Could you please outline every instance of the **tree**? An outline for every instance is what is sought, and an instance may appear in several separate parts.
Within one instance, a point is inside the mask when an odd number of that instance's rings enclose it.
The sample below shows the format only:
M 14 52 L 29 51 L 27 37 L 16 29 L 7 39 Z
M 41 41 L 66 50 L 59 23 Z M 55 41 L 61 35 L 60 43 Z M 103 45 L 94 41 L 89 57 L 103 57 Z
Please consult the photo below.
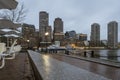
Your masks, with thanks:
M 0 11 L 3 13 L 0 13 L 0 18 L 6 19 L 11 21 L 13 22 L 22 23 L 20 22 L 24 21 L 24 18 L 25 20 L 27 9 L 26 11 L 25 7 L 23 3 L 21 4 L 19 4 L 16 9 L 10 10 L 6 10 Z

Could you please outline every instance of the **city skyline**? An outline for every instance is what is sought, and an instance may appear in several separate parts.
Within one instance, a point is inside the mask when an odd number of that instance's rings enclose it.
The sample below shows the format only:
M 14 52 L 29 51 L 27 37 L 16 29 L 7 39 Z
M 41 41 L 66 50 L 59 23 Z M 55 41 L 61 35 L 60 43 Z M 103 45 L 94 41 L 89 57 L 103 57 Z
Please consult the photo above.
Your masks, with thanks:
M 90 1 L 82 0 L 75 0 L 77 1 L 71 0 L 72 1 L 65 0 L 67 1 L 59 0 L 53 0 L 49 1 L 43 0 L 45 1 L 39 0 L 34 1 L 30 0 L 26 0 L 24 1 L 25 6 L 28 10 L 27 17 L 25 21 L 26 23 L 30 23 L 35 25 L 38 30 L 39 26 L 39 12 L 41 11 L 45 11 L 49 13 L 50 18 L 49 23 L 52 27 L 53 30 L 53 25 L 54 19 L 58 17 L 62 18 L 62 19 L 64 23 L 64 32 L 72 30 L 74 30 L 78 33 L 82 33 L 89 34 L 87 35 L 90 36 L 91 26 L 91 24 L 96 23 L 100 24 L 101 28 L 101 39 L 107 39 L 107 24 L 111 21 L 117 21 L 119 26 L 119 14 L 120 10 L 119 9 L 120 5 L 119 4 L 119 0 L 110 0 L 112 1 L 106 0 L 98 1 L 94 0 Z M 120 33 L 118 28 L 118 30 L 118 36 Z M 87 38 L 89 39 L 91 37 L 89 37 Z M 119 40 L 120 42 L 120 37 Z M 20 1 L 22 2 L 22 0 Z

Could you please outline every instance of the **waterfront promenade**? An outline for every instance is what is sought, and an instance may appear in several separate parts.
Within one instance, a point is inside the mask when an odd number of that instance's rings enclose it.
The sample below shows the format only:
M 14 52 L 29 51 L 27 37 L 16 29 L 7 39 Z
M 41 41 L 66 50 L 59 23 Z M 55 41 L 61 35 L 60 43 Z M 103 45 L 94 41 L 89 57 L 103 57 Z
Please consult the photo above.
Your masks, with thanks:
M 120 63 L 108 62 L 110 61 L 96 59 L 92 58 L 86 58 L 77 56 L 69 55 L 53 54 L 51 55 L 52 54 L 48 55 L 60 61 L 70 64 L 82 69 L 86 70 L 90 72 L 92 72 L 99 75 L 106 77 L 113 80 L 120 80 L 120 74 L 119 76 L 120 72 Z
M 116 67 L 105 65 L 97 63 L 91 62 L 92 61 L 81 60 L 77 58 L 66 56 L 63 55 L 63 56 L 56 54 L 43 54 L 31 51 L 29 51 L 29 54 L 32 59 L 33 62 L 35 62 L 34 65 L 35 65 L 38 72 L 43 80 L 118 80 L 120 79 L 119 72 L 120 74 L 120 69 Z
M 81 57 L 77 58 L 74 56 L 73 58 L 73 55 L 64 55 L 59 53 L 55 54 L 41 54 L 41 53 L 30 50 L 29 49 L 28 53 L 26 52 L 22 52 L 16 56 L 17 57 L 13 60 L 7 60 L 4 68 L 0 70 L 0 80 L 120 80 L 120 75 L 119 77 L 120 72 L 120 68 L 119 67 L 111 66 L 103 64 L 96 62 L 91 61 L 83 59 L 83 57 L 81 60 Z M 91 59 L 92 61 L 92 58 Z M 37 77 L 38 76 L 40 77 Z

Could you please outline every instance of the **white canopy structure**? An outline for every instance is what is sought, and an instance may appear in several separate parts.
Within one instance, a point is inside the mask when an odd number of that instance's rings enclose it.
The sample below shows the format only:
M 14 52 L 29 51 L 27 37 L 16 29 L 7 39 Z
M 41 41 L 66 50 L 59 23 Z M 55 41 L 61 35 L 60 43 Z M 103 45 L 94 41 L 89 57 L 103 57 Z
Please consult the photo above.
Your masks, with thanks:
M 19 31 L 10 29 L 0 29 L 1 31 L 6 32 L 10 32 L 21 33 Z
M 8 29 L 0 29 L 0 31 L 3 31 L 5 33 L 1 36 L 3 36 L 7 37 L 7 47 L 9 47 L 9 38 L 16 38 L 20 37 L 21 34 L 22 33 L 16 30 Z
M 7 34 L 3 36 L 7 37 L 20 37 L 18 35 L 12 34 Z
M 9 10 L 14 9 L 15 9 L 18 3 L 16 0 L 0 0 L 0 9 L 11 9 Z

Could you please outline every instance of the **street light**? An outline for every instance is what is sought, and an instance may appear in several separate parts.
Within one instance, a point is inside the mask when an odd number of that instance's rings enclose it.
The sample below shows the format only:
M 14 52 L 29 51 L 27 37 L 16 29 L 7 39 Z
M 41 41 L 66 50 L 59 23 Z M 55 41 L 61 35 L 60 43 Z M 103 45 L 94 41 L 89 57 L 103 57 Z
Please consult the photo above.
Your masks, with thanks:
M 48 36 L 50 34 L 47 32 L 46 31 L 45 36 Z
M 27 40 L 27 46 L 29 49 L 29 44 L 30 40 Z
M 47 37 L 49 34 L 47 31 L 45 34 L 45 40 L 47 43 Z
M 29 40 L 26 41 L 29 42 Z

